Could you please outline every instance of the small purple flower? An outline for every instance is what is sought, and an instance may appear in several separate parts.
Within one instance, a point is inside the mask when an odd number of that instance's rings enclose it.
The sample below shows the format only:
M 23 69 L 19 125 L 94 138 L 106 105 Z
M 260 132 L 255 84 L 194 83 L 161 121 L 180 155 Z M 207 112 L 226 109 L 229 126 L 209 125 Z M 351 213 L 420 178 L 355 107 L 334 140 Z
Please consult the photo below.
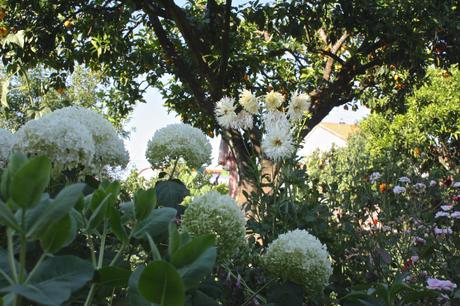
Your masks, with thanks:
M 445 211 L 449 211 L 452 210 L 453 206 L 454 205 L 441 205 L 440 208 Z
M 460 219 L 460 211 L 456 211 L 452 212 L 450 216 L 451 218 Z
M 456 287 L 457 289 L 457 285 L 448 280 L 441 280 L 433 278 L 428 278 L 427 281 L 427 288 L 429 289 L 443 291 L 453 291 Z
M 450 227 L 446 227 L 442 228 L 435 227 L 434 229 L 434 233 L 437 235 L 441 235 L 452 234 L 453 232 L 451 228 Z
M 412 240 L 413 243 L 418 244 L 425 244 L 426 242 L 426 240 L 420 237 L 414 237 Z
M 447 212 L 443 211 L 439 211 L 435 214 L 435 218 L 446 217 L 450 218 L 450 214 Z

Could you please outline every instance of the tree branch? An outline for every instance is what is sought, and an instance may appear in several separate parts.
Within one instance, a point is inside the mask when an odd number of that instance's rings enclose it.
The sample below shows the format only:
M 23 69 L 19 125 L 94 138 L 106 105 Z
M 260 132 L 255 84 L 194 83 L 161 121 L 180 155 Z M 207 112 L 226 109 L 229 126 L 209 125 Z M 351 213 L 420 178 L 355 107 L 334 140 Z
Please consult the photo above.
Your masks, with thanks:
M 230 40 L 229 42 L 230 26 L 231 10 L 232 0 L 226 0 L 224 20 L 224 24 L 221 45 L 221 51 L 222 55 L 220 63 L 219 74 L 218 78 L 219 88 L 221 91 L 225 86 L 226 76 L 229 57 Z

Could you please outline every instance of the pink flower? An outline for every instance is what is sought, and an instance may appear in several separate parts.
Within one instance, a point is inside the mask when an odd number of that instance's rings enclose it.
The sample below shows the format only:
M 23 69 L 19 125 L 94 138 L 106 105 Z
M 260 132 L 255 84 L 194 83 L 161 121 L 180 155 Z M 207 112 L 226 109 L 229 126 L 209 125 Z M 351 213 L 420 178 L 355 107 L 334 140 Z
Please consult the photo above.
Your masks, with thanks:
M 428 278 L 427 281 L 427 288 L 429 289 L 443 291 L 443 290 L 448 291 L 453 291 L 456 287 L 457 289 L 457 285 L 448 280 L 441 280 L 433 278 Z
M 435 227 L 434 229 L 434 233 L 437 235 L 452 234 L 453 232 L 451 228 L 449 227 L 441 228 Z

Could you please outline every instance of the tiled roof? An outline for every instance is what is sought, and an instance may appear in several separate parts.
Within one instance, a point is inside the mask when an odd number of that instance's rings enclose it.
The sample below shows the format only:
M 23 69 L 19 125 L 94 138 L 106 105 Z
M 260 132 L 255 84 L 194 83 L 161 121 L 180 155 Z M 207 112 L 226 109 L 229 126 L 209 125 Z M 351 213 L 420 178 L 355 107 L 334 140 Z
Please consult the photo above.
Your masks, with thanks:
M 359 130 L 359 127 L 355 124 L 337 123 L 325 122 L 321 122 L 318 126 L 323 128 L 333 134 L 342 139 L 347 140 L 351 135 Z

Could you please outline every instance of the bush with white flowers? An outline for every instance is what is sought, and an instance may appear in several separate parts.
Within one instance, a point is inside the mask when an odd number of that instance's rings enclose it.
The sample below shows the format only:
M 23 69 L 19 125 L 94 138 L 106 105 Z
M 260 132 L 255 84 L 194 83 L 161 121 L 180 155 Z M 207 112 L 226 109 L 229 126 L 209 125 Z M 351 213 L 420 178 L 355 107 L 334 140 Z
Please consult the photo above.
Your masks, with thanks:
M 124 147 L 123 140 L 119 138 L 116 131 L 110 122 L 94 111 L 80 107 L 66 107 L 47 114 L 38 119 L 29 121 L 17 131 L 14 149 L 29 155 L 45 155 L 52 161 L 55 171 L 68 170 L 78 170 L 83 174 L 97 174 L 106 166 L 114 167 L 118 166 L 125 167 L 129 160 L 129 155 Z
M 181 158 L 186 162 L 189 167 L 198 168 L 205 164 L 210 162 L 212 148 L 205 134 L 199 129 L 183 123 L 171 124 L 156 131 L 155 133 L 148 143 L 146 154 L 146 158 L 154 168 L 163 167 L 180 158 Z
M 218 260 L 221 262 L 227 261 L 235 256 L 243 249 L 246 244 L 246 240 L 245 235 L 246 231 L 245 227 L 246 221 L 243 213 L 236 203 L 234 199 L 227 195 L 223 195 L 215 191 L 211 191 L 203 195 L 195 198 L 188 206 L 183 216 L 182 225 L 186 231 L 193 236 L 197 236 L 207 234 L 211 234 L 215 235 L 218 252 Z
M 0 129 L 0 169 L 5 167 L 7 162 L 8 162 L 11 150 L 14 144 L 15 138 L 13 134 L 9 131 L 5 129 L 1 128 Z
M 314 236 L 303 230 L 296 229 L 281 235 L 270 244 L 264 257 L 264 263 L 267 270 L 277 276 L 284 280 L 290 281 L 304 286 L 308 294 L 312 294 L 323 290 L 332 274 L 332 269 L 327 248 Z

